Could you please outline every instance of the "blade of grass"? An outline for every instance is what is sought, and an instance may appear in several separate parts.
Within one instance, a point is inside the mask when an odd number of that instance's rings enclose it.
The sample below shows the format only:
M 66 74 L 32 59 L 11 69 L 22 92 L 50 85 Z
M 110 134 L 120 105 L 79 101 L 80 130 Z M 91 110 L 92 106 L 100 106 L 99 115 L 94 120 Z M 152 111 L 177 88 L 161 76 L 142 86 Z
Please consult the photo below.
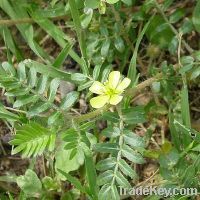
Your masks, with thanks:
M 76 85 L 76 81 L 75 83 L 71 78 L 71 74 L 67 72 L 57 69 L 56 68 L 51 66 L 52 65 L 45 65 L 35 61 L 33 61 L 29 59 L 24 61 L 26 67 L 30 68 L 34 67 L 38 73 L 44 74 L 52 78 L 58 78 L 62 80 L 65 80 L 70 82 L 74 82 Z
M 65 176 L 67 180 L 73 184 L 77 189 L 83 193 L 86 193 L 85 189 L 77 178 L 73 177 L 69 174 L 59 169 L 58 170 L 59 172 Z
M 9 199 L 10 200 L 14 200 L 14 199 L 9 191 L 7 192 Z
M 87 75 L 89 75 L 89 71 L 88 66 L 86 61 L 87 61 L 86 45 L 84 37 L 84 35 L 83 31 L 81 27 L 81 23 L 79 11 L 76 4 L 76 1 L 72 0 L 69 0 L 69 4 L 71 13 L 73 20 L 76 31 L 76 32 L 78 39 L 81 51 L 81 52 L 83 59 L 85 62 L 84 68 L 82 69 L 84 74 Z
M 20 24 L 16 25 L 22 36 L 25 40 L 34 53 L 40 57 L 40 58 L 46 62 L 50 62 L 50 58 L 48 54 L 44 51 L 34 39 L 34 34 L 32 25 L 28 24 Z M 1 0 L 0 2 L 0 6 L 3 11 L 9 15 L 11 19 L 15 20 L 18 19 L 25 18 L 29 17 L 24 7 L 20 6 L 20 4 L 13 1 L 12 0 L 12 4 L 8 3 L 10 2 L 6 0 Z
M 28 23 L 32 24 L 36 22 L 31 18 L 27 17 L 29 18 L 23 18 L 14 20 L 10 19 L 1 19 L 0 21 L 0 25 L 11 26 L 13 26 L 17 24 L 24 24 Z M 59 16 L 51 18 L 52 21 L 62 20 L 63 19 L 67 19 L 67 17 L 62 15 L 60 16 Z M 46 18 L 48 18 L 47 16 Z
M 189 100 L 188 93 L 187 81 L 185 76 L 183 73 L 182 77 L 183 83 L 183 87 L 181 91 L 181 112 L 183 123 L 183 124 L 189 128 L 191 128 L 190 112 Z
M 129 65 L 127 77 L 131 79 L 131 82 L 130 87 L 133 88 L 137 85 L 139 77 L 139 74 L 137 74 L 137 57 L 139 46 L 147 29 L 148 29 L 150 23 L 154 16 L 154 14 L 144 26 L 142 30 L 138 36 L 133 54 Z M 127 97 L 124 102 L 124 105 L 127 109 L 130 103 L 131 98 L 129 97 Z
M 188 95 L 188 90 L 187 85 L 184 85 L 181 92 L 181 112 L 182 116 L 183 124 L 189 128 L 191 128 L 190 112 L 189 104 Z
M 180 150 L 181 145 L 182 147 L 181 142 L 180 134 L 176 129 L 174 123 L 174 117 L 171 109 L 170 107 L 168 116 L 169 118 L 169 124 L 170 132 L 174 146 L 176 147 L 176 149 Z
M 47 18 L 43 17 L 41 13 L 37 11 L 34 12 L 29 10 L 29 13 L 34 21 L 44 30 L 62 47 L 64 48 L 66 45 L 66 40 L 68 43 L 72 43 L 72 39 L 60 29 L 51 21 Z
M 30 12 L 31 15 L 35 22 L 44 30 L 59 44 L 62 48 L 65 48 L 68 43 L 69 45 L 73 43 L 73 40 L 69 37 L 61 30 L 50 21 L 49 19 L 42 17 L 42 15 L 38 12 L 32 13 L 34 12 Z M 69 55 L 79 64 L 83 72 L 85 71 L 85 65 L 83 61 L 74 51 L 75 50 L 70 49 L 69 51 Z
M 39 8 L 37 9 L 39 13 L 43 16 L 41 17 L 52 18 L 58 18 L 62 17 L 63 19 L 63 16 L 66 20 L 66 15 L 69 15 L 70 14 L 68 10 L 65 9 L 65 7 L 64 2 L 60 2 L 59 6 L 57 3 L 57 6 L 51 7 L 49 5 L 48 9 Z
M 135 83 L 137 75 L 137 71 L 136 67 L 137 63 L 137 54 L 139 47 L 140 44 L 147 29 L 154 15 L 150 18 L 150 19 L 144 26 L 141 32 L 138 36 L 138 38 L 136 42 L 135 48 L 131 59 L 128 71 L 128 77 L 132 80 L 131 85 L 131 87 L 134 87 L 135 85 Z
M 89 155 L 85 154 L 85 163 L 86 171 L 87 179 L 89 186 L 89 190 L 94 200 L 95 200 L 99 199 L 97 197 L 98 190 L 97 181 L 97 177 L 95 167 L 93 160 L 92 154 L 90 153 Z
M 186 126 L 182 123 L 178 121 L 175 119 L 174 120 L 174 124 L 178 129 L 180 131 L 181 137 L 181 144 L 183 144 L 183 146 L 184 150 L 188 148 L 188 147 L 192 141 L 191 134 L 191 129 Z
M 57 57 L 54 62 L 53 65 L 55 68 L 61 68 L 61 67 L 69 53 L 70 49 L 71 51 L 72 45 L 68 44 L 66 44 L 65 48 L 62 49 L 62 50 Z
M 9 63 L 12 63 L 12 58 L 8 45 L 6 39 L 5 32 L 3 29 L 3 38 L 5 42 L 6 49 L 7 55 L 7 59 Z
M 182 76 L 183 87 L 181 91 L 181 113 L 183 124 L 184 125 L 188 128 L 191 128 L 190 111 L 189 100 L 188 93 L 187 78 L 185 73 L 183 73 Z M 182 38 L 182 34 L 180 34 L 179 37 L 178 56 L 177 54 L 178 58 L 179 67 L 183 67 L 181 61 L 181 50 Z M 190 138 L 185 138 L 184 142 L 185 146 L 185 148 L 188 144 L 189 146 Z
M 0 33 L 4 40 L 5 44 L 10 51 L 16 56 L 17 61 L 19 61 L 23 60 L 23 56 L 21 51 L 20 51 L 15 43 L 15 41 L 14 41 L 11 33 L 8 27 L 4 26 L 1 26 L 0 29 Z

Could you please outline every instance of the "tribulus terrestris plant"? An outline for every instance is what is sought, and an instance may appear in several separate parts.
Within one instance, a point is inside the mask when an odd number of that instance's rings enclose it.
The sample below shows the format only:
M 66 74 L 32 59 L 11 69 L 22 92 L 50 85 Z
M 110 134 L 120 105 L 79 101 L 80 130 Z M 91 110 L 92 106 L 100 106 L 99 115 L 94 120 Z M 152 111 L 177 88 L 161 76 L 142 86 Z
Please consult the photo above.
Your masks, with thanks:
M 0 171 L 0 199 L 52 199 L 71 200 L 80 199 L 101 200 L 140 199 L 158 200 L 164 197 L 171 200 L 186 199 L 196 199 L 200 189 L 199 173 L 200 169 L 199 96 L 200 55 L 198 39 L 200 28 L 200 1 L 148 0 L 141 1 L 135 0 L 53 0 L 49 1 L 17 0 L 0 0 L 0 37 L 1 49 L 0 78 L 1 98 L 0 109 L 1 129 L 6 131 L 0 131 L 0 152 L 1 156 Z M 130 192 L 121 195 L 122 190 L 129 191 L 140 186 L 144 188 L 154 186 L 158 189 L 178 190 L 176 194 L 171 193 L 167 196 L 158 194 L 139 196 Z M 193 193 L 185 193 L 180 191 L 185 191 L 193 187 Z

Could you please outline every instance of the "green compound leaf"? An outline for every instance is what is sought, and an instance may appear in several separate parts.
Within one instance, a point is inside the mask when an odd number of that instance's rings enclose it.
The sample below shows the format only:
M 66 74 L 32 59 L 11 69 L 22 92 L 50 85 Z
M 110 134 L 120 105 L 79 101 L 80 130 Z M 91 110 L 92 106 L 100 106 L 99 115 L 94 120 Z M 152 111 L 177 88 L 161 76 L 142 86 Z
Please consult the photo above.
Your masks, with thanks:
M 0 119 L 10 120 L 11 121 L 15 121 L 19 120 L 19 116 L 10 112 L 6 110 L 1 102 L 0 103 Z
M 15 146 L 15 147 L 12 152 L 12 154 L 15 154 L 20 152 L 22 153 L 22 157 L 29 157 L 34 156 L 41 155 L 46 149 L 50 151 L 54 150 L 56 136 L 55 133 L 53 133 L 48 129 L 41 126 L 41 125 L 34 122 L 29 123 L 31 124 L 26 124 L 19 128 L 16 133 L 13 140 L 11 140 L 10 144 Z
M 48 120 L 51 125 L 55 119 L 59 117 L 59 116 L 63 117 L 62 110 L 68 110 L 71 108 L 78 98 L 79 94 L 78 92 L 72 92 L 66 95 L 62 100 L 60 106 L 54 103 L 60 84 L 60 80 L 66 80 L 71 77 L 71 74 L 54 68 L 48 65 L 46 65 L 30 60 L 26 60 L 18 64 L 17 68 L 7 62 L 3 62 L 0 66 L 0 87 L 4 88 L 6 91 L 5 95 L 9 97 L 15 97 L 13 105 L 14 108 L 21 108 L 26 106 L 27 110 L 27 116 L 30 117 L 38 116 L 42 113 L 52 110 L 60 114 L 53 116 L 52 112 L 49 112 L 49 114 L 52 118 Z

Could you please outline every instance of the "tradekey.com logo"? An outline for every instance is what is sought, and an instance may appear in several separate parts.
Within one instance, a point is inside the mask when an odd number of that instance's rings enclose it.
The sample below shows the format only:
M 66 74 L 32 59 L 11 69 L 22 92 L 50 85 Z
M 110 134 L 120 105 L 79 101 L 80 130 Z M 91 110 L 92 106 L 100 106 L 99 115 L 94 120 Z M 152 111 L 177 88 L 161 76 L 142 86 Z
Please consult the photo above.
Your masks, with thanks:
M 142 186 L 133 188 L 124 188 L 120 186 L 119 188 L 120 190 L 120 195 L 123 196 L 139 196 L 156 195 L 165 197 L 181 195 L 186 196 L 196 196 L 198 195 L 198 191 L 197 188 L 161 188 L 161 187 L 159 188 L 155 186 L 143 187 Z

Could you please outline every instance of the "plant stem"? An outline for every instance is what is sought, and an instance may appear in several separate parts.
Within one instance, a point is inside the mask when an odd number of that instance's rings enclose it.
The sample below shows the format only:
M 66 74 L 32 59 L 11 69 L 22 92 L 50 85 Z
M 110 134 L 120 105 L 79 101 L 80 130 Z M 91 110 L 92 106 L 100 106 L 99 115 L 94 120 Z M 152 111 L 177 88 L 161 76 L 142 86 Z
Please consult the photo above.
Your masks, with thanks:
M 91 112 L 80 116 L 75 117 L 72 119 L 78 123 L 80 123 L 92 118 L 94 118 L 102 114 L 106 111 L 112 106 L 108 105 L 104 107 Z
M 1 139 L 0 140 L 0 147 L 4 156 L 8 155 L 7 154 L 3 146 Z
M 116 178 L 116 174 L 119 168 L 119 162 L 121 158 L 122 154 L 122 149 L 124 140 L 123 131 L 124 128 L 123 119 L 121 115 L 121 111 L 119 107 L 118 106 L 119 110 L 118 108 L 118 112 L 120 119 L 119 126 L 120 130 L 119 143 L 119 150 L 117 156 L 117 160 L 116 165 L 114 169 L 114 174 L 111 185 L 113 186 L 115 183 Z
M 14 108 L 8 107 L 4 107 L 5 109 L 16 112 L 27 114 L 27 112 L 26 111 L 20 110 Z
M 17 24 L 31 23 L 35 23 L 35 21 L 31 18 L 24 18 L 20 19 L 12 20 L 8 19 L 0 20 L 0 25 L 11 26 L 15 26 Z M 63 15 L 61 16 L 57 16 L 49 19 L 53 19 L 51 20 L 55 21 L 63 19 L 67 19 L 67 16 Z

